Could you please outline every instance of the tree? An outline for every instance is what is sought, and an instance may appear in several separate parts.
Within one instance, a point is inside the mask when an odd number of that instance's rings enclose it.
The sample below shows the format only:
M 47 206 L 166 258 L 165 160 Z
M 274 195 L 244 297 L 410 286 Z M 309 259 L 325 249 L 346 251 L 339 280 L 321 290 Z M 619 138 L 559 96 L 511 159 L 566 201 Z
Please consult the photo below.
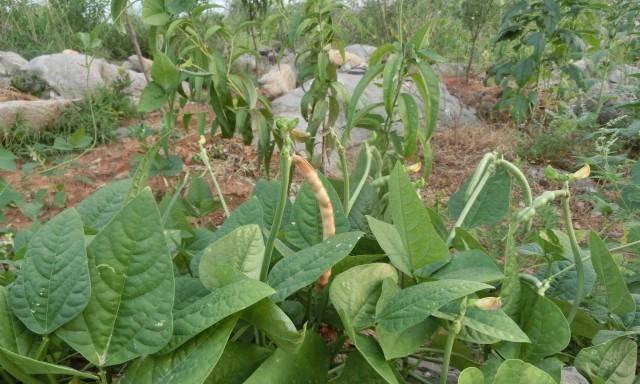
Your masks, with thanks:
M 466 78 L 468 82 L 471 67 L 475 53 L 478 38 L 484 27 L 495 15 L 498 7 L 495 0 L 464 0 L 461 4 L 461 12 L 462 22 L 469 31 L 471 35 L 471 45 L 468 62 L 466 69 Z

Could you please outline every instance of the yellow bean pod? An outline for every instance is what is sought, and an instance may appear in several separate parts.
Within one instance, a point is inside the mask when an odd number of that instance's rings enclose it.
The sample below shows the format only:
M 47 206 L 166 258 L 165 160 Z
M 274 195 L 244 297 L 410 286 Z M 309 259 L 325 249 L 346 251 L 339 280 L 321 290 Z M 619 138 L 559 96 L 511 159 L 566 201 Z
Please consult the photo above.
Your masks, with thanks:
M 294 154 L 293 157 L 294 163 L 311 187 L 319 206 L 323 228 L 323 240 L 335 235 L 335 224 L 332 204 L 327 192 L 318 174 L 311 164 L 301 156 Z M 327 285 L 331 276 L 331 269 L 327 269 L 317 281 L 316 288 L 319 290 Z

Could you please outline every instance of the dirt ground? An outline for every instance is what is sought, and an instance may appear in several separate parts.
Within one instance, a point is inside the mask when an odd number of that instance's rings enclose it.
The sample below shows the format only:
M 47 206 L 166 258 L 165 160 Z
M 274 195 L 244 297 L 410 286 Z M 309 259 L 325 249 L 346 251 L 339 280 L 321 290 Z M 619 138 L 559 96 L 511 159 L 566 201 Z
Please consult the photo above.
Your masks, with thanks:
M 488 123 L 480 127 L 450 129 L 438 131 L 433 138 L 434 168 L 428 183 L 422 192 L 423 197 L 430 205 L 437 202 L 445 204 L 449 196 L 458 189 L 465 178 L 474 170 L 477 163 L 486 152 L 497 150 L 512 158 L 512 151 L 516 144 L 513 126 L 491 109 L 500 93 L 496 87 L 486 87 L 476 78 L 467 83 L 463 78 L 444 78 L 445 82 L 452 93 L 474 108 Z M 10 173 L 0 172 L 1 176 L 28 199 L 30 194 L 40 189 L 49 190 L 44 213 L 39 219 L 44 221 L 61 210 L 53 206 L 53 192 L 57 185 L 63 185 L 66 193 L 66 207 L 74 206 L 99 188 L 109 183 L 129 176 L 134 157 L 144 154 L 146 144 L 134 138 L 124 138 L 112 144 L 98 146 L 66 167 L 60 176 L 46 176 L 39 174 L 24 176 L 19 172 Z M 255 146 L 245 146 L 239 138 L 227 139 L 209 136 L 206 144 L 213 164 L 214 171 L 221 185 L 228 203 L 232 209 L 248 198 L 257 180 L 263 176 L 259 165 Z M 172 140 L 171 150 L 181 158 L 191 175 L 200 175 L 206 170 L 198 157 L 199 149 L 194 118 L 189 129 L 181 132 L 181 136 Z M 577 226 L 585 228 L 590 225 L 600 227 L 598 219 L 591 216 L 591 207 L 583 201 L 574 203 Z M 156 176 L 148 181 L 156 194 L 161 195 L 168 190 L 172 190 L 181 181 L 179 177 L 167 178 Z M 18 209 L 10 209 L 6 215 L 6 225 L 18 229 L 30 225 L 30 220 L 23 216 Z M 145 123 L 154 128 L 160 127 L 160 114 L 147 115 Z M 214 225 L 220 224 L 223 218 L 222 211 L 217 211 L 206 221 Z M 534 191 L 541 192 L 544 187 L 534 183 Z M 275 155 L 272 169 L 277 170 Z M 190 112 L 198 110 L 193 106 Z M 214 116 L 208 115 L 208 121 Z

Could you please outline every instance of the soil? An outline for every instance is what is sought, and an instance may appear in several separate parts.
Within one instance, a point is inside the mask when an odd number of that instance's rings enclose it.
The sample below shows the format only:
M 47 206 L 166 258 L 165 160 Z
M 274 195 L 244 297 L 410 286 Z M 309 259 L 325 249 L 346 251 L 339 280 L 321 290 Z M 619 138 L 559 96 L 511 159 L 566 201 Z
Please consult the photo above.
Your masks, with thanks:
M 452 129 L 438 131 L 433 138 L 434 167 L 428 183 L 421 193 L 427 204 L 445 204 L 449 196 L 458 189 L 466 177 L 471 174 L 484 154 L 497 149 L 509 159 L 513 158 L 513 150 L 517 144 L 514 137 L 515 129 L 506 118 L 492 110 L 500 93 L 497 87 L 486 86 L 478 79 L 448 77 L 443 79 L 452 93 L 474 108 L 488 123 L 480 127 Z M 99 188 L 113 181 L 129 177 L 135 156 L 142 156 L 152 141 L 125 138 L 111 144 L 101 145 L 69 164 L 55 176 L 32 174 L 25 176 L 20 172 L 0 172 L 1 176 L 28 200 L 30 195 L 41 189 L 48 190 L 44 212 L 38 220 L 45 221 L 61 210 L 53 205 L 53 197 L 56 187 L 63 186 L 66 194 L 66 207 L 74 206 Z M 208 134 L 206 146 L 215 172 L 229 206 L 233 209 L 248 198 L 257 180 L 263 176 L 255 146 L 244 145 L 239 138 L 225 139 L 217 135 L 212 137 Z M 192 176 L 204 174 L 205 168 L 198 156 L 199 151 L 196 119 L 192 119 L 188 128 L 180 131 L 179 136 L 172 139 L 172 152 L 178 155 Z M 585 201 L 578 201 L 574 203 L 577 227 L 602 229 L 602 219 L 593 217 L 589 203 Z M 181 181 L 178 177 L 166 178 L 158 176 L 150 178 L 149 183 L 155 193 L 159 196 L 174 189 Z M 6 211 L 6 225 L 19 230 L 31 222 L 16 208 Z M 222 210 L 218 210 L 199 224 L 220 225 L 224 218 Z M 146 117 L 145 124 L 157 130 L 160 126 L 160 113 L 153 113 Z M 549 187 L 534 181 L 532 186 L 535 194 Z M 208 111 L 201 107 L 189 106 L 187 112 Z M 272 169 L 277 170 L 277 153 L 272 160 Z M 214 116 L 207 112 L 207 127 Z M 178 127 L 182 127 L 182 122 L 179 118 Z

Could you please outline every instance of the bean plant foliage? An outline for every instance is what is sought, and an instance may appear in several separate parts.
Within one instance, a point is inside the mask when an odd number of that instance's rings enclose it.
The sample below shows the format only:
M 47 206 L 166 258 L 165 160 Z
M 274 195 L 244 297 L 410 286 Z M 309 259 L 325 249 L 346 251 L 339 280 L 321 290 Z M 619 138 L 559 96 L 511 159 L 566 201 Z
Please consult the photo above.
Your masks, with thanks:
M 402 42 L 384 45 L 374 52 L 358 92 L 379 77 L 384 87 L 384 105 L 362 106 L 356 94 L 341 107 L 346 113 L 345 131 L 369 122 L 381 136 L 365 145 L 352 168 L 343 162 L 341 179 L 328 179 L 296 151 L 297 121 L 272 116 L 269 101 L 257 94 L 252 78 L 234 74 L 231 66 L 237 55 L 251 50 L 235 44 L 238 27 L 198 25 L 197 19 L 207 8 L 191 2 L 144 0 L 142 17 L 154 28 L 156 52 L 150 82 L 140 100 L 142 110 L 164 109 L 163 132 L 140 162 L 132 177 L 106 186 L 42 224 L 18 233 L 0 284 L 0 381 L 8 383 L 274 383 L 401 383 L 430 382 L 418 367 L 428 361 L 459 370 L 458 384 L 559 383 L 563 366 L 574 366 L 593 383 L 636 384 L 637 338 L 640 331 L 638 276 L 627 260 L 639 255 L 640 227 L 631 227 L 623 244 L 614 244 L 592 231 L 576 231 L 571 219 L 571 188 L 575 181 L 589 177 L 588 166 L 570 174 L 547 168 L 549 190 L 535 196 L 521 170 L 498 153 L 488 153 L 449 201 L 447 211 L 425 205 L 416 189 L 426 180 L 415 182 L 404 163 L 422 149 L 425 166 L 430 166 L 430 147 L 439 104 L 438 79 L 428 64 L 438 57 L 424 46 L 424 30 Z M 228 136 L 239 134 L 249 140 L 256 131 L 263 150 L 278 154 L 278 176 L 257 181 L 250 199 L 229 211 L 221 194 L 212 193 L 204 176 L 186 180 L 172 192 L 160 197 L 146 185 L 154 158 L 175 126 L 177 113 L 189 101 L 210 105 L 217 115 L 212 128 Z M 317 83 L 305 104 L 313 109 L 336 103 L 339 86 L 330 72 L 324 84 Z M 546 207 L 556 205 L 562 212 L 558 227 L 538 232 L 531 223 Z M 320 44 L 307 49 L 309 74 L 333 71 Z M 229 214 L 217 229 L 200 225 L 202 218 L 221 207 Z M 230 44 L 228 55 L 211 51 L 205 41 L 216 36 Z M 406 137 L 395 137 L 389 128 L 396 115 Z M 403 91 L 405 80 L 418 87 L 419 101 Z M 291 188 L 294 172 L 305 178 L 294 197 Z M 220 189 L 203 150 L 202 159 L 216 188 Z M 374 107 L 383 107 L 387 117 L 373 116 Z M 182 82 L 189 82 L 191 93 L 181 88 Z

